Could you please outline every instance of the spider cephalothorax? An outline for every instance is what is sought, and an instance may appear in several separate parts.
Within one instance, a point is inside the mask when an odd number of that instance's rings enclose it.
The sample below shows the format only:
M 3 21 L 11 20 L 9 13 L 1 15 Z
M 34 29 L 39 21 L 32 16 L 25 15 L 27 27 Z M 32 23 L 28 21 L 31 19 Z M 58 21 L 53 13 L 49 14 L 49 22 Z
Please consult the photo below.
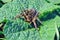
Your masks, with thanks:
M 35 27 L 36 28 L 37 28 L 36 21 L 37 19 L 41 24 L 41 22 L 38 17 L 38 12 L 34 9 L 30 9 L 28 10 L 24 10 L 21 14 L 16 16 L 17 17 L 24 17 L 25 21 L 30 22 L 28 23 L 33 23 Z

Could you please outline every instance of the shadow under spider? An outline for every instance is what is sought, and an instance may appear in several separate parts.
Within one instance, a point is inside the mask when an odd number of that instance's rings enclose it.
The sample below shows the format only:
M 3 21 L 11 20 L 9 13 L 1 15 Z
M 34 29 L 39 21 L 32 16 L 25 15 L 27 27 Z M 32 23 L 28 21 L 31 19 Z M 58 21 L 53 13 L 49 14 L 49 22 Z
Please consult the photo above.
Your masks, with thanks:
M 52 11 L 54 12 L 48 12 L 46 16 L 46 17 L 39 18 L 43 21 L 46 21 L 52 19 L 53 19 L 57 16 L 56 15 L 60 16 L 60 15 L 57 10 Z

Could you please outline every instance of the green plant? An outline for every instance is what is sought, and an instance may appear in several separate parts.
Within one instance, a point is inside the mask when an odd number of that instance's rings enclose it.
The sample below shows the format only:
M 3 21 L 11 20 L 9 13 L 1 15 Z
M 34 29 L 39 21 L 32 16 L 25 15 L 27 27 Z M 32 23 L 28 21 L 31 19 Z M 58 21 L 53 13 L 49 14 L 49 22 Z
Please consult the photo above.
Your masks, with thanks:
M 55 24 L 56 22 L 56 25 L 60 26 L 60 21 L 59 23 L 60 19 L 60 15 L 59 17 L 60 13 L 60 5 L 56 5 L 52 2 L 53 3 L 48 3 L 47 0 L 15 0 L 8 2 L 6 1 L 8 0 L 4 1 L 7 2 L 7 3 L 3 5 L 0 9 L 0 23 L 4 21 L 6 21 L 6 23 L 3 29 L 3 32 L 5 36 L 5 40 L 54 40 L 54 37 L 56 32 L 56 28 Z M 20 14 L 22 10 L 27 9 L 29 9 L 32 8 L 36 9 L 39 13 L 39 17 L 41 20 L 43 24 L 44 25 L 39 25 L 38 21 L 37 23 L 38 25 L 38 29 L 41 29 L 38 31 L 36 30 L 33 25 L 31 25 L 27 22 L 24 21 L 24 20 L 17 18 L 15 21 L 14 17 L 19 14 Z

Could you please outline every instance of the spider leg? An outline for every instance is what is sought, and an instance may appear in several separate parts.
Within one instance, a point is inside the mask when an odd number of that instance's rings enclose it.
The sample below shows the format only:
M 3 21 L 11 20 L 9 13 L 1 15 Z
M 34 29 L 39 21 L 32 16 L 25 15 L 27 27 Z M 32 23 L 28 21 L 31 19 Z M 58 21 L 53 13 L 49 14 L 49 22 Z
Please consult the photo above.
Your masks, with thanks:
M 24 14 L 20 14 L 16 16 L 15 19 L 18 18 L 24 18 L 23 15 Z
M 36 19 L 36 17 L 34 17 L 32 21 L 36 29 L 37 29 L 37 26 L 35 21 Z
M 41 23 L 42 25 L 42 23 L 38 17 L 37 20 Z
M 15 19 L 21 17 L 18 15 L 13 18 Z
M 33 23 L 36 29 L 37 29 L 37 26 L 35 20 Z

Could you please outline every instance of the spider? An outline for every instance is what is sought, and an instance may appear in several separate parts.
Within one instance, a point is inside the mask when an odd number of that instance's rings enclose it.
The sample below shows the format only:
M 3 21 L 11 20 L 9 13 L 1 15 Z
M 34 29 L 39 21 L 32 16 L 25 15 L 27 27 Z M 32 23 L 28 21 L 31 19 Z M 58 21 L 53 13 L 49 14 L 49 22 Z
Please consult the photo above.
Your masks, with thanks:
M 30 24 L 33 23 L 36 29 L 37 27 L 36 20 L 42 24 L 42 23 L 38 17 L 38 12 L 34 9 L 30 9 L 28 10 L 21 11 L 23 12 L 15 17 L 17 18 L 22 17 L 26 20 L 24 21 L 26 21 L 30 23 Z

